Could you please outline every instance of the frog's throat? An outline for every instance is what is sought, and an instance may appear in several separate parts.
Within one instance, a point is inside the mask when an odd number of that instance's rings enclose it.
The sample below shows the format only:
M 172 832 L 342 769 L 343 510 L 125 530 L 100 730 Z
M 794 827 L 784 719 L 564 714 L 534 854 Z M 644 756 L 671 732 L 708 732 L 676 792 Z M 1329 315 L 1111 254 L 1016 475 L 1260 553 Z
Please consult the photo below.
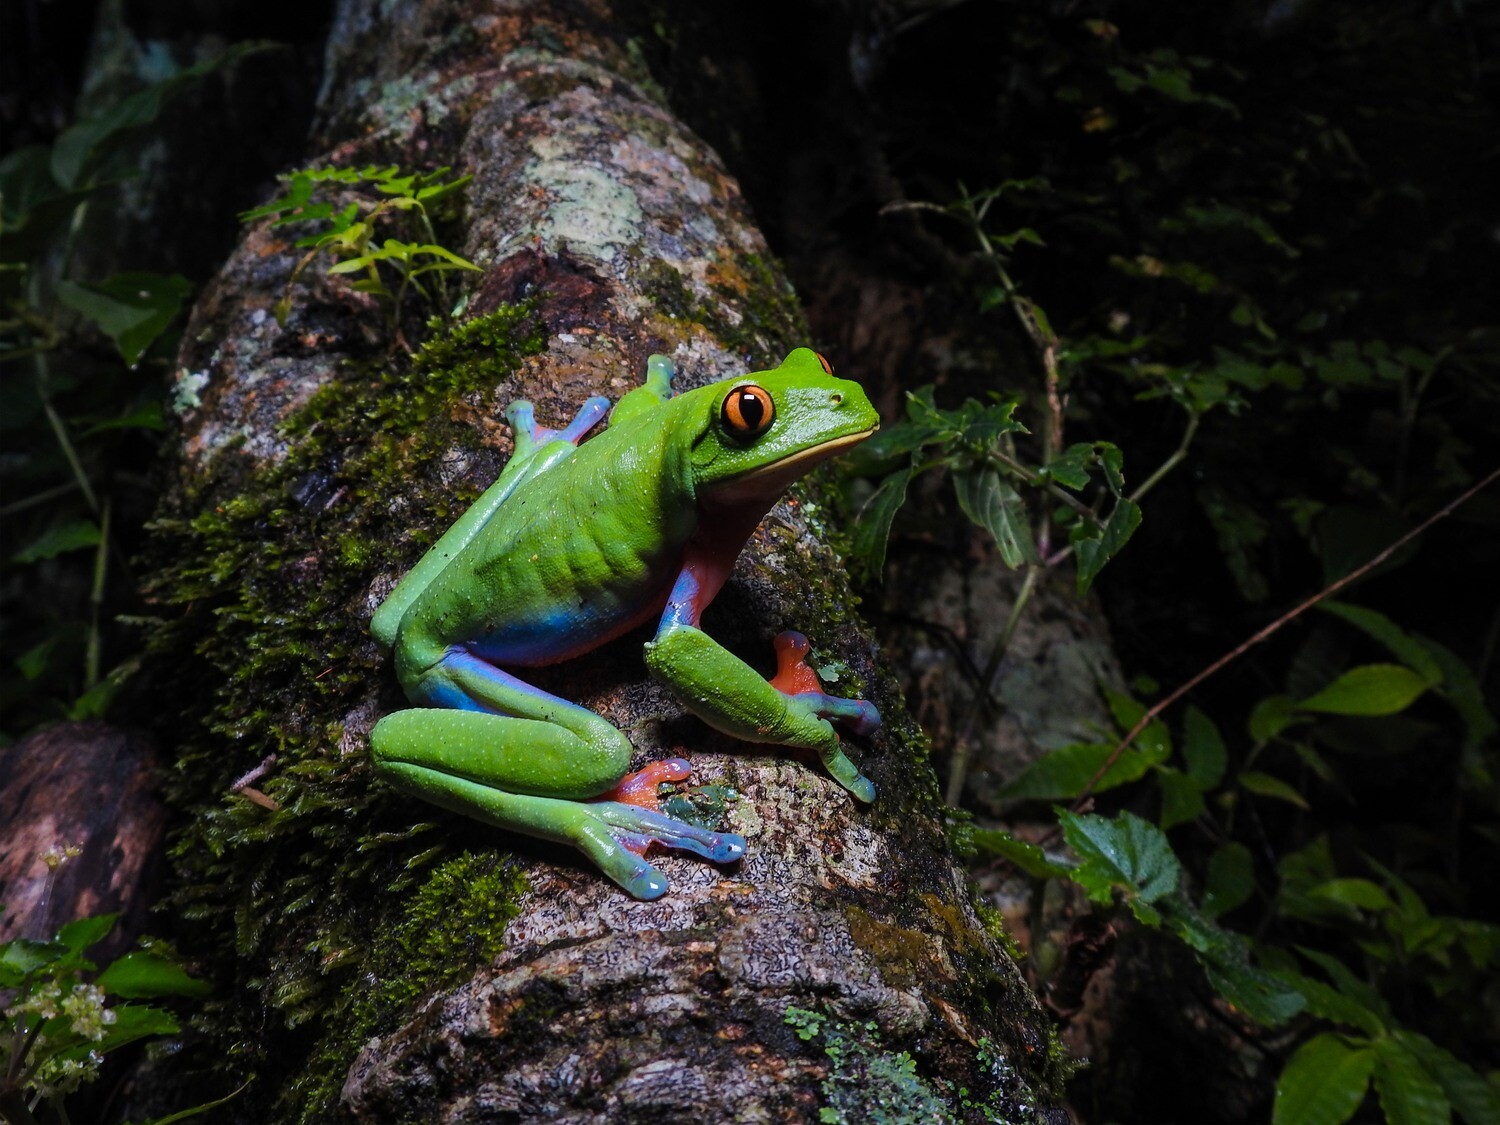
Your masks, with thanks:
M 727 480 L 712 485 L 705 489 L 705 497 L 715 504 L 735 504 L 761 500 L 768 506 L 793 482 L 804 475 L 817 464 L 872 436 L 880 428 L 877 422 L 871 429 L 833 438 Z

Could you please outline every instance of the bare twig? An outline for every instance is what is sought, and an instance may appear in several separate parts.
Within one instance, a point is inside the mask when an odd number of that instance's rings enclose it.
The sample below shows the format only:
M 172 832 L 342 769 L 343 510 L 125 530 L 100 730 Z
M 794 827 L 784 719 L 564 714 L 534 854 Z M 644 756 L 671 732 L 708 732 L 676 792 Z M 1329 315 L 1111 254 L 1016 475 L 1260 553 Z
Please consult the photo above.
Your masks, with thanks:
M 1278 618 L 1192 677 L 1167 696 L 1149 708 L 1113 749 L 1070 807 L 1076 812 L 1090 796 L 1098 782 L 1103 778 L 1133 741 L 1164 711 L 1194 688 L 1250 649 L 1268 638 L 1311 608 L 1374 569 L 1433 525 L 1446 517 L 1500 477 L 1500 469 L 1496 469 L 1353 571 L 1334 582 Z

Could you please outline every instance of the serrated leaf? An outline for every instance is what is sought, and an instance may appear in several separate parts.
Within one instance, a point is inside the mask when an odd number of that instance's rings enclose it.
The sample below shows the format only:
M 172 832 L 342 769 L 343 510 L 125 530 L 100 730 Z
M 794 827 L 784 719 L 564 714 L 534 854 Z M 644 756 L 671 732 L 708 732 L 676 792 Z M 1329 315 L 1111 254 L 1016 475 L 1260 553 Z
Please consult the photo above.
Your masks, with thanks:
M 1209 919 L 1214 919 L 1246 902 L 1254 891 L 1254 867 L 1251 852 L 1242 844 L 1231 841 L 1216 849 L 1209 859 L 1200 909 Z
M 107 993 L 130 999 L 152 998 L 167 995 L 202 996 L 211 992 L 211 985 L 191 976 L 177 964 L 159 955 L 142 951 L 135 951 L 124 955 L 112 963 L 100 974 L 95 983 Z
M 92 521 L 85 519 L 71 519 L 51 526 L 36 539 L 12 556 L 12 561 L 21 565 L 54 557 L 67 552 L 97 545 L 100 540 L 100 530 Z
M 909 466 L 886 477 L 859 512 L 851 538 L 851 550 L 864 563 L 875 578 L 882 576 L 891 526 L 896 512 L 905 501 L 907 488 L 914 470 Z
M 1410 706 L 1431 684 L 1421 675 L 1403 665 L 1385 664 L 1371 664 L 1350 669 L 1320 691 L 1297 704 L 1301 709 L 1333 714 L 1374 716 L 1394 714 Z
M 1189 705 L 1184 720 L 1182 754 L 1187 773 L 1202 790 L 1213 789 L 1222 780 L 1227 764 L 1227 750 L 1218 728 L 1208 716 L 1194 705 Z
M 1211 984 L 1227 1002 L 1244 1015 L 1266 1026 L 1278 1026 L 1302 1011 L 1305 1002 L 1302 995 L 1281 978 L 1252 964 L 1248 939 L 1239 934 L 1226 930 L 1194 908 L 1183 894 L 1173 894 L 1160 901 L 1167 928 L 1193 949 Z
M 1374 1071 L 1375 1088 L 1388 1125 L 1432 1125 L 1451 1121 L 1451 1109 L 1442 1087 L 1436 1079 L 1428 1073 L 1413 1053 L 1395 1040 L 1387 1038 L 1374 1043 L 1379 1062 Z
M 1489 1125 L 1500 1120 L 1500 1091 L 1469 1066 L 1425 1036 L 1404 1029 L 1394 1032 L 1394 1038 L 1418 1060 L 1426 1072 L 1439 1082 L 1451 1106 L 1471 1125 Z
M 1193 779 L 1180 771 L 1167 767 L 1161 767 L 1156 772 L 1156 778 L 1162 794 L 1161 814 L 1159 820 L 1160 825 L 1164 830 L 1193 820 L 1203 813 L 1205 807 L 1202 791 Z
M 1001 477 L 996 469 L 987 465 L 979 469 L 958 471 L 952 475 L 960 507 L 972 522 L 988 531 L 996 543 L 1004 564 L 1013 569 L 1027 563 L 1039 562 L 1024 503 L 1013 487 Z
M 1351 1046 L 1343 1036 L 1324 1032 L 1302 1045 L 1289 1061 L 1278 1079 L 1272 1119 L 1273 1125 L 1340 1125 L 1352 1116 L 1363 1100 L 1377 1057 L 1371 1048 Z
M 1060 800 L 1070 799 L 1079 795 L 1113 750 L 1109 744 L 1077 743 L 1051 750 L 1028 765 L 1020 775 L 1002 789 L 998 795 L 1005 799 Z M 1094 793 L 1102 792 L 1140 778 L 1153 766 L 1166 759 L 1165 749 L 1149 749 L 1137 744 L 1126 749 L 1095 786 Z
M 1181 875 L 1180 864 L 1163 831 L 1127 811 L 1113 819 L 1058 810 L 1065 838 L 1081 859 L 1071 876 L 1096 903 L 1110 904 L 1115 888 L 1120 888 L 1138 919 L 1152 925 L 1158 924 L 1161 916 L 1147 905 L 1176 890 Z
M 1345 995 L 1324 982 L 1292 971 L 1279 971 L 1275 975 L 1294 988 L 1305 998 L 1308 1014 L 1337 1023 L 1375 1037 L 1385 1034 L 1385 1025 L 1380 1015 L 1352 998 Z
M 1056 878 L 1069 877 L 1073 867 L 1051 860 L 1041 847 L 1019 839 L 1002 830 L 973 829 L 972 836 L 973 844 L 982 852 L 1002 857 L 1010 861 L 1021 871 L 1038 878 Z
M 1070 536 L 1078 562 L 1077 577 L 1077 588 L 1080 595 L 1086 592 L 1105 565 L 1123 548 L 1142 522 L 1141 508 L 1132 501 L 1122 497 L 1117 500 L 1109 518 L 1102 526 L 1091 527 L 1081 523 Z
M 1303 796 L 1290 784 L 1269 774 L 1257 771 L 1243 771 L 1236 778 L 1237 784 L 1252 793 L 1289 802 L 1305 810 L 1309 810 L 1310 806 Z

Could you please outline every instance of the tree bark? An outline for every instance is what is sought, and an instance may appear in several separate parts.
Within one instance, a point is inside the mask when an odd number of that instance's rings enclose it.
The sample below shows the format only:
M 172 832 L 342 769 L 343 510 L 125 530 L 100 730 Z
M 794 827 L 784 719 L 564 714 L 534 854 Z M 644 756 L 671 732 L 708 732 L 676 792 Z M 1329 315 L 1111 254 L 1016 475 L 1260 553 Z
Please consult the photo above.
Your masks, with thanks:
M 157 526 L 154 596 L 167 610 L 152 685 L 182 702 L 172 798 L 184 823 L 175 851 L 174 910 L 195 923 L 187 946 L 216 969 L 220 996 L 200 1021 L 204 1042 L 170 1065 L 208 1094 L 233 1088 L 224 1057 L 258 1080 L 224 1110 L 241 1118 L 397 1120 L 805 1120 L 828 1108 L 850 1121 L 898 1110 L 911 1119 L 1033 1120 L 1057 1100 L 1063 1063 L 1050 1026 L 946 847 L 943 811 L 921 733 L 905 712 L 825 537 L 816 489 L 784 499 L 758 529 L 704 627 L 769 672 L 771 637 L 786 627 L 808 632 L 839 693 L 871 697 L 888 720 L 883 733 L 850 750 L 879 789 L 873 808 L 858 808 L 809 755 L 773 755 L 712 733 L 645 677 L 637 634 L 536 679 L 625 729 L 641 761 L 687 751 L 698 782 L 732 788 L 724 823 L 748 838 L 749 856 L 733 870 L 667 856 L 671 892 L 657 903 L 634 902 L 576 856 L 412 804 L 370 778 L 366 737 L 378 716 L 405 704 L 366 630 L 372 607 L 497 472 L 510 445 L 499 411 L 518 397 L 534 401 L 540 421 L 559 426 L 588 394 L 618 395 L 638 383 L 650 352 L 672 355 L 683 388 L 773 363 L 804 338 L 796 303 L 720 161 L 665 110 L 607 3 L 345 2 L 336 15 L 309 165 L 395 163 L 412 170 L 447 164 L 473 176 L 462 252 L 482 267 L 459 326 L 439 329 L 413 362 L 393 357 L 372 301 L 322 273 L 298 293 L 284 329 L 270 315 L 298 255 L 285 228 L 253 228 L 197 305 L 180 359 L 181 454 L 175 487 Z

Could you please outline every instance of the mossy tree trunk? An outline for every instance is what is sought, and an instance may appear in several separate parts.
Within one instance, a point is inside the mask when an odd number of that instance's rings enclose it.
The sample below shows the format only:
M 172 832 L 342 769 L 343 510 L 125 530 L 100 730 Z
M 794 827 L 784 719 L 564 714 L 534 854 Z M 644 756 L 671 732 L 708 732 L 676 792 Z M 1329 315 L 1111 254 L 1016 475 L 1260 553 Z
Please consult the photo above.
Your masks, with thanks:
M 913 1119 L 958 1118 L 1027 1120 L 1056 1097 L 1060 1063 L 1049 1026 L 946 848 L 942 809 L 920 732 L 905 714 L 825 538 L 812 488 L 780 503 L 756 533 L 704 626 L 768 672 L 771 637 L 786 627 L 807 632 L 840 693 L 869 695 L 888 718 L 884 733 L 850 749 L 880 789 L 874 808 L 858 808 L 809 755 L 773 755 L 713 734 L 646 678 L 636 635 L 537 679 L 620 725 L 644 759 L 686 752 L 698 781 L 734 789 L 722 817 L 749 840 L 750 856 L 733 871 L 667 856 L 670 894 L 649 905 L 631 900 L 578 857 L 416 805 L 370 777 L 366 738 L 377 717 L 405 703 L 366 630 L 370 612 L 398 577 L 495 476 L 511 445 L 500 410 L 523 397 L 556 426 L 589 394 L 619 395 L 638 382 L 650 352 L 672 354 L 685 387 L 777 361 L 804 333 L 794 300 L 719 160 L 664 110 L 607 3 L 345 2 L 335 19 L 310 164 L 450 166 L 472 175 L 466 227 L 451 240 L 483 268 L 454 327 L 436 328 L 410 360 L 393 345 L 371 300 L 321 272 L 297 292 L 284 328 L 271 315 L 298 255 L 285 228 L 253 228 L 196 307 L 180 362 L 181 458 L 155 538 L 155 594 L 165 616 L 153 685 L 181 705 L 171 794 L 180 817 L 172 910 L 187 921 L 186 948 L 212 965 L 221 987 L 200 1021 L 204 1041 L 168 1065 L 209 1095 L 238 1085 L 225 1063 L 257 1078 L 226 1110 L 244 1119 L 326 1119 L 335 1109 L 362 1120 L 806 1120 L 827 1106 L 862 1121 L 878 1102 Z

